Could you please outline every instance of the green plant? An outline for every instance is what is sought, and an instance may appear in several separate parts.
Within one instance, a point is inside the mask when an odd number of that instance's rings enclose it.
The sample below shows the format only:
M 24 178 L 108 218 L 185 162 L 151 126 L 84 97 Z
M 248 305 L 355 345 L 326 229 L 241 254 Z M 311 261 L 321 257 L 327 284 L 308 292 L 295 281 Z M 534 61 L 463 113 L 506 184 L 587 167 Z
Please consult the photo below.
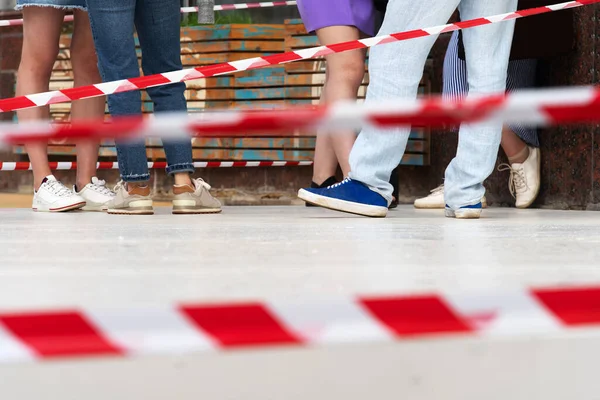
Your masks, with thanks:
M 244 10 L 236 10 L 234 11 L 215 12 L 215 25 L 226 24 L 253 24 L 251 14 Z M 196 14 L 190 13 L 185 16 L 182 20 L 181 25 L 182 27 L 186 27 L 199 26 Z

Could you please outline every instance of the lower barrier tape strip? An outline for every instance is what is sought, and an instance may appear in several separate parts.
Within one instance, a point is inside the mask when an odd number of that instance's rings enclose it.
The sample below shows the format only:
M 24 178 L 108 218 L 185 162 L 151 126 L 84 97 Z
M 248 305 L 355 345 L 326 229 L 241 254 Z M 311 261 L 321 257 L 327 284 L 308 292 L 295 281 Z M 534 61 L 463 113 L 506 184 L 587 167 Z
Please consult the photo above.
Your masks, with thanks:
M 319 346 L 346 343 L 389 342 L 451 336 L 480 338 L 511 337 L 567 333 L 573 328 L 596 329 L 600 335 L 600 286 L 512 290 L 503 292 L 446 292 L 430 294 L 353 297 L 340 297 L 299 301 L 274 300 L 246 302 L 196 304 L 182 304 L 158 308 L 76 309 L 0 312 L 0 363 L 75 357 L 109 356 L 126 357 L 143 354 L 162 354 L 286 346 Z

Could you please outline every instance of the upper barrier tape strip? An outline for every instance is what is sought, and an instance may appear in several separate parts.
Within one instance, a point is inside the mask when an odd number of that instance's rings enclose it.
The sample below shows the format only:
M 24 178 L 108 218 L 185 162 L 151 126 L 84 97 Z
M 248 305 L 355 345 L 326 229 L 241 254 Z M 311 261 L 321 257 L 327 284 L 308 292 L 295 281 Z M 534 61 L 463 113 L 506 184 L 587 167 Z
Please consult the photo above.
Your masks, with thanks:
M 417 100 L 400 100 L 381 103 L 367 103 L 346 102 L 315 107 L 300 106 L 273 110 L 252 110 L 211 113 L 161 115 L 150 118 L 131 117 L 114 118 L 109 124 L 102 121 L 77 121 L 70 124 L 51 125 L 46 122 L 16 124 L 8 122 L 0 123 L 0 144 L 19 144 L 27 141 L 72 138 L 116 138 L 125 139 L 138 136 L 169 138 L 183 138 L 191 136 L 220 137 L 242 136 L 247 137 L 260 137 L 281 136 L 283 132 L 300 132 L 293 137 L 308 136 L 317 130 L 359 129 L 365 126 L 374 126 L 385 129 L 411 125 L 416 126 L 444 126 L 493 120 L 509 124 L 516 123 L 527 126 L 543 126 L 564 123 L 600 121 L 600 87 L 589 87 L 519 91 L 508 94 L 479 97 L 469 97 L 456 101 L 445 101 L 439 96 Z
M 218 5 L 214 6 L 214 11 L 224 11 L 259 8 L 265 8 L 283 6 L 289 6 L 296 5 L 297 1 L 277 1 L 273 2 L 245 3 Z M 19 26 L 23 25 L 24 19 L 10 19 L 8 20 L 0 20 L 0 27 L 15 26 Z M 192 13 L 198 11 L 198 7 L 181 7 L 181 13 Z M 64 22 L 70 22 L 74 20 L 72 14 L 64 17 Z
M 143 89 L 150 87 L 220 75 L 318 57 L 325 55 L 401 41 L 447 32 L 500 22 L 510 19 L 514 19 L 598 3 L 600 0 L 579 0 L 548 6 L 481 18 L 430 28 L 421 29 L 353 41 L 283 53 L 269 56 L 259 57 L 166 73 L 119 81 L 67 89 L 0 100 L 0 112 L 6 112 L 52 104 L 61 103 L 111 94 Z
M 376 343 L 435 337 L 470 337 L 474 338 L 527 337 L 568 333 L 571 328 L 600 328 L 600 286 L 497 291 L 463 292 L 448 292 L 414 295 L 396 295 L 380 297 L 337 297 L 326 299 L 306 299 L 302 301 L 276 300 L 244 302 L 176 305 L 143 309 L 124 306 L 116 309 L 100 309 L 96 308 L 0 312 L 0 362 L 12 362 L 73 357 L 109 356 L 130 357 L 140 354 L 163 354 L 189 352 L 210 352 L 252 347 L 263 348 L 282 346 L 317 346 L 354 343 Z
M 198 161 L 193 163 L 195 168 L 221 168 L 244 167 L 279 167 L 302 166 L 310 166 L 314 163 L 311 161 L 235 161 L 231 162 L 217 161 Z M 0 171 L 14 171 L 33 170 L 30 162 L 4 162 L 0 161 Z M 77 170 L 77 162 L 49 162 L 50 170 Z M 96 169 L 119 169 L 118 162 L 99 162 Z M 167 168 L 167 162 L 157 161 L 159 162 L 148 162 L 148 168 L 153 169 L 160 169 Z

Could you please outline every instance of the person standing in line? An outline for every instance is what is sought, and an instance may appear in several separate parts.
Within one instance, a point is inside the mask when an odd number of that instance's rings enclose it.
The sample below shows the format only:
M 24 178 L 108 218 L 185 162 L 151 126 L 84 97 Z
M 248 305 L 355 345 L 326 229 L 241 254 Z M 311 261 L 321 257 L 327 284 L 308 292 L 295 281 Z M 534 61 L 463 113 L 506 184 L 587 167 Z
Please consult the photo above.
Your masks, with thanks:
M 361 131 L 351 153 L 349 178 L 340 183 L 324 189 L 301 189 L 298 194 L 301 199 L 314 204 L 336 210 L 372 217 L 385 217 L 391 200 L 392 187 L 389 182 L 391 172 L 399 163 L 405 150 L 410 132 L 410 127 L 395 128 L 388 131 L 369 126 Z M 460 218 L 480 218 L 484 191 L 483 182 L 493 170 L 501 138 L 502 123 L 487 121 L 461 125 L 457 154 L 446 170 L 445 188 L 446 216 Z M 415 99 L 427 56 L 438 36 L 434 35 L 411 40 L 377 46 L 371 49 L 369 67 L 371 80 L 367 93 L 367 104 L 400 98 Z M 469 96 L 504 93 L 506 85 L 508 62 L 514 28 L 514 20 L 470 29 L 463 31 L 469 82 Z M 482 1 L 478 0 L 422 0 L 417 2 L 406 0 L 391 0 L 388 5 L 380 35 L 445 24 L 458 6 L 462 20 L 516 11 L 517 0 Z
M 559 12 L 535 16 L 517 20 L 515 24 L 515 30 L 508 69 L 507 92 L 534 87 L 536 83 L 538 59 L 551 58 L 561 54 L 570 52 L 573 48 L 574 39 L 573 24 L 573 13 L 569 9 Z M 540 190 L 541 178 L 541 155 L 537 128 L 515 124 L 503 127 L 501 145 L 509 163 L 500 165 L 499 170 L 510 170 L 508 188 L 515 199 L 516 208 L 528 208 L 533 204 Z M 448 100 L 455 100 L 465 96 L 468 91 L 468 78 L 461 32 L 455 31 L 452 36 L 444 59 L 443 78 L 443 97 Z M 420 209 L 443 209 L 445 205 L 444 198 L 444 184 L 434 188 L 428 196 L 415 200 L 414 207 Z M 527 9 L 553 4 L 554 0 L 520 0 L 518 9 Z M 485 196 L 481 199 L 484 208 L 487 202 Z
M 142 70 L 147 75 L 182 70 L 180 36 L 180 3 L 174 0 L 87 0 L 93 36 L 98 56 L 99 68 L 103 81 L 112 81 L 138 77 L 140 73 L 133 33 L 137 31 L 142 52 Z M 194 170 L 191 139 L 164 139 L 163 144 L 168 164 L 166 172 L 174 178 L 173 192 L 174 196 L 172 213 L 177 214 L 221 213 L 221 203 L 209 193 L 210 185 L 200 178 L 192 179 Z M 145 141 L 141 139 L 132 141 L 117 141 L 117 153 L 122 181 L 116 186 L 116 198 L 108 204 L 108 214 L 134 214 L 141 215 L 154 213 L 149 183 L 150 177 L 148 168 Z M 155 113 L 187 112 L 187 104 L 184 95 L 185 83 L 176 83 L 147 89 L 154 104 Z M 138 90 L 108 96 L 109 111 L 112 117 L 138 115 L 142 114 L 141 94 Z
M 24 22 L 22 54 L 17 76 L 16 95 L 20 96 L 49 91 L 51 73 L 59 51 L 59 43 L 65 11 L 74 11 L 74 20 L 70 54 L 75 86 L 91 85 L 100 82 L 91 30 L 84 0 L 17 0 L 16 10 L 22 10 Z M 67 187 L 55 178 L 50 169 L 48 158 L 48 142 L 31 142 L 25 145 L 33 169 L 34 185 L 34 193 L 32 207 L 33 211 L 63 212 L 82 208 L 86 211 L 106 211 L 107 203 L 114 197 L 114 193 L 105 187 L 105 182 L 96 177 L 99 142 L 95 140 L 84 139 L 76 141 L 77 161 L 77 172 L 76 183 L 73 189 Z M 71 120 L 98 119 L 104 116 L 104 97 L 74 101 L 71 110 Z M 49 106 L 21 110 L 17 112 L 19 122 L 42 120 L 50 121 Z
M 316 32 L 320 45 L 326 45 L 355 40 L 374 35 L 376 12 L 373 0 L 298 0 L 298 8 L 307 32 Z M 325 82 L 321 96 L 321 103 L 331 103 L 342 100 L 355 100 L 365 75 L 365 64 L 366 50 L 360 49 L 326 56 L 326 73 Z M 350 168 L 348 158 L 356 137 L 356 133 L 351 131 L 343 132 L 319 132 L 316 139 L 313 173 L 311 188 L 324 188 L 339 182 L 335 177 L 339 163 L 344 177 L 348 175 Z
M 298 8 L 307 31 L 316 32 L 320 45 L 328 45 L 373 36 L 378 28 L 380 17 L 385 12 L 386 0 L 298 0 Z M 345 52 L 326 56 L 326 76 L 320 103 L 331 103 L 342 100 L 355 100 L 365 74 L 366 49 Z M 350 170 L 348 159 L 357 134 L 351 130 L 345 132 L 321 132 L 317 133 L 311 188 L 325 188 L 339 182 L 335 176 L 339 165 L 345 178 Z M 395 196 L 389 208 L 397 207 L 397 200 Z M 313 206 L 309 202 L 306 206 Z

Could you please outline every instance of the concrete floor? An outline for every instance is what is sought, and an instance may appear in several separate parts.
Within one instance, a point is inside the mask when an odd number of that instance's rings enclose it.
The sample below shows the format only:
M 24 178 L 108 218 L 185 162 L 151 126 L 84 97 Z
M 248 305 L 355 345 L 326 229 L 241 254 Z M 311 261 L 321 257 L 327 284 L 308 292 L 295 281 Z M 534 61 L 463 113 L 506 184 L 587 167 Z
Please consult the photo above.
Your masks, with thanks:
M 0 209 L 0 306 L 20 308 L 77 305 L 162 304 L 175 301 L 280 296 L 437 290 L 441 288 L 472 289 L 572 283 L 600 282 L 600 213 L 567 211 L 488 209 L 480 221 L 462 221 L 444 218 L 441 211 L 419 211 L 405 205 L 385 219 L 368 219 L 316 208 L 294 207 L 227 207 L 221 215 L 173 216 L 168 208 L 159 208 L 156 215 L 147 217 L 113 216 L 97 213 L 43 214 L 24 209 Z
M 443 218 L 441 211 L 419 211 L 404 206 L 384 219 L 367 219 L 320 209 L 300 207 L 226 207 L 223 214 L 187 217 L 170 215 L 167 207 L 150 217 L 109 216 L 97 213 L 44 214 L 24 209 L 0 209 L 0 309 L 84 306 L 162 305 L 178 301 L 278 297 L 288 298 L 337 294 L 436 291 L 440 289 L 476 289 L 600 282 L 600 212 L 488 209 L 480 221 L 461 221 Z M 335 399 L 439 399 L 591 399 L 600 391 L 597 369 L 597 355 L 600 350 L 600 332 L 588 331 L 541 339 L 519 338 L 503 340 L 442 339 L 384 345 L 365 345 L 315 349 L 235 352 L 227 355 L 194 355 L 138 358 L 131 360 L 91 360 L 19 365 L 0 365 L 0 399 L 165 399 Z

